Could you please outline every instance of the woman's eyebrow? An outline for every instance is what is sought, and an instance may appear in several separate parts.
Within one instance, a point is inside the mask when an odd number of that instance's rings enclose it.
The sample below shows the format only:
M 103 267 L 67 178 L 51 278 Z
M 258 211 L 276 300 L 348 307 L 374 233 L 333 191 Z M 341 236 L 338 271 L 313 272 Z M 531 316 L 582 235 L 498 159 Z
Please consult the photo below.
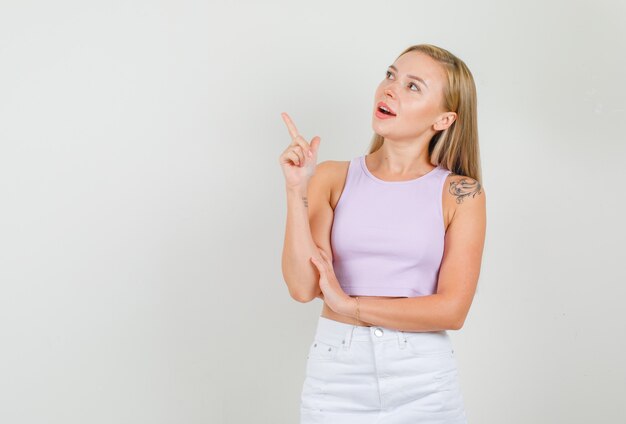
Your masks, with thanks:
M 428 87 L 428 86 L 422 78 L 415 76 L 411 75 L 407 75 L 407 77 L 420 81 L 427 89 Z M 397 68 L 393 65 L 391 65 L 388 67 L 398 72 Z

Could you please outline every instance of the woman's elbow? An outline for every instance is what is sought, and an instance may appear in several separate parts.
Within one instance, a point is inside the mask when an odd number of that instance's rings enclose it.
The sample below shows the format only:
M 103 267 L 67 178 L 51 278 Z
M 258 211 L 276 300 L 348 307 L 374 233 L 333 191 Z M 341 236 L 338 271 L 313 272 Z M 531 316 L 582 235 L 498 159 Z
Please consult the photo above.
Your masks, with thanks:
M 318 289 L 313 291 L 297 290 L 290 290 L 290 296 L 295 300 L 301 303 L 307 303 L 315 299 L 320 295 L 321 291 Z

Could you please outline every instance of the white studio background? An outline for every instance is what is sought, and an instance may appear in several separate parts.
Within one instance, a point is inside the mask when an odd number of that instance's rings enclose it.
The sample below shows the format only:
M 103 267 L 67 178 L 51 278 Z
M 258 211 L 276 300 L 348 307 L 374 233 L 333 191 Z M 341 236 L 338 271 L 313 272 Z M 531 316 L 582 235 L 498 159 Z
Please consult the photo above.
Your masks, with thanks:
M 0 423 L 296 423 L 308 347 L 322 306 L 320 299 L 302 305 L 289 297 L 280 269 L 286 210 L 284 182 L 277 158 L 290 140 L 279 113 L 288 112 L 306 139 L 321 135 L 320 160 L 348 160 L 365 152 L 370 140 L 374 91 L 389 64 L 409 44 L 430 43 L 446 48 L 465 61 L 475 77 L 478 93 L 480 142 L 488 213 L 487 238 L 478 290 L 465 326 L 452 334 L 470 424 L 626 422 L 626 371 L 624 366 L 626 322 L 622 313 L 625 293 L 623 162 L 626 152 L 623 124 L 626 118 L 624 1 L 436 2 L 390 1 L 305 2 L 109 1 L 104 2 L 0 0 Z

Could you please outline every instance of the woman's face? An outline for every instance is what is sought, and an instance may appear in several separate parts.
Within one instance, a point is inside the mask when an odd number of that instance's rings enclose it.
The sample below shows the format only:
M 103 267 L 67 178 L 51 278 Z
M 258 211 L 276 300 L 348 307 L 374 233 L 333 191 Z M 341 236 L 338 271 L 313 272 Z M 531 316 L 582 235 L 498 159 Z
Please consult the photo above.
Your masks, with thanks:
M 443 128 L 433 126 L 446 114 L 442 106 L 443 100 L 443 89 L 446 77 L 442 68 L 436 61 L 426 54 L 416 51 L 411 51 L 400 56 L 387 70 L 385 77 L 376 89 L 372 124 L 373 130 L 387 139 L 396 140 L 413 140 L 422 136 L 426 133 L 429 140 L 436 132 L 451 124 L 444 120 L 446 124 Z M 380 114 L 379 107 L 379 102 L 384 102 L 396 116 Z

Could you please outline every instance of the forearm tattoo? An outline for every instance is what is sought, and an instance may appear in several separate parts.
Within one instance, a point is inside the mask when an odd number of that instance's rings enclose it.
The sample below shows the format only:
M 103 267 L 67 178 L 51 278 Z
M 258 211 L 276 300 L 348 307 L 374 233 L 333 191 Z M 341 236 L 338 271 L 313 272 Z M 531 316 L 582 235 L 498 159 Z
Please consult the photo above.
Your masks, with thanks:
M 302 198 L 304 204 L 305 205 L 303 206 L 308 208 L 308 198 L 305 196 L 303 197 Z
M 481 193 L 481 184 L 477 181 L 469 177 L 465 177 L 457 181 L 450 182 L 449 192 L 455 196 L 456 196 L 456 203 L 458 204 L 462 203 L 463 199 L 468 196 L 472 195 L 472 198 Z M 456 175 L 458 174 L 451 173 L 451 175 Z

